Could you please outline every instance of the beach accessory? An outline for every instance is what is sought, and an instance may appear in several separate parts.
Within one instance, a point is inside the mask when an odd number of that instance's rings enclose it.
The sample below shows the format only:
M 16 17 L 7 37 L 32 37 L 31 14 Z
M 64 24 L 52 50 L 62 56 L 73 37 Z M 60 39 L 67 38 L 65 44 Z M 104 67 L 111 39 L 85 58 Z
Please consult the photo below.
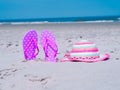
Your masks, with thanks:
M 63 62 L 70 62 L 68 61 L 72 62 L 74 61 L 77 62 L 93 62 L 104 61 L 108 59 L 109 59 L 110 56 L 107 54 L 99 54 L 99 50 L 98 49 L 94 43 L 86 40 L 83 40 L 74 44 L 72 49 L 70 53 L 65 54 L 65 58 L 60 61 Z
M 39 52 L 38 43 L 38 36 L 35 30 L 29 30 L 31 31 L 27 32 L 25 36 L 24 35 L 23 44 L 24 56 L 26 60 L 31 60 L 35 59 Z
M 45 30 L 46 31 L 41 32 L 40 38 L 42 39 L 40 41 L 43 48 L 45 54 L 45 58 L 47 62 L 56 62 L 56 56 L 58 51 L 58 47 L 57 47 L 55 38 L 54 34 L 49 31 Z

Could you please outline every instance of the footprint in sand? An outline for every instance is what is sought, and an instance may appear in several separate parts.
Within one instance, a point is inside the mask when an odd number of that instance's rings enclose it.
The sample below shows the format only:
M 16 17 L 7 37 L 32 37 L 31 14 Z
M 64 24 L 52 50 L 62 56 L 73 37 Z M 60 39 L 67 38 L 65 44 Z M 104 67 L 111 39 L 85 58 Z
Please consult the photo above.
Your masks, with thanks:
M 9 69 L 6 69 L 0 70 L 0 79 L 4 79 L 12 75 L 17 71 L 18 71 L 18 69 L 14 69 L 13 68 Z
M 50 76 L 46 77 L 41 77 L 43 78 L 36 76 L 24 75 L 24 77 L 29 77 L 28 80 L 33 83 L 36 82 L 40 83 L 42 85 L 46 85 L 48 82 L 49 84 L 49 82 L 52 78 Z

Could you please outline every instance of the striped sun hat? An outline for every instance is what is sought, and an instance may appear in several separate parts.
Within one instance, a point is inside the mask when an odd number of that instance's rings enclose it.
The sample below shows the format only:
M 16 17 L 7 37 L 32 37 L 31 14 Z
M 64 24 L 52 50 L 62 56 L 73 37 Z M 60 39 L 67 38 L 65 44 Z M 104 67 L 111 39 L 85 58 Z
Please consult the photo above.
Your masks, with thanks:
M 81 40 L 81 41 L 74 44 L 72 49 L 68 56 L 68 58 L 70 61 L 74 61 L 89 62 L 94 62 L 107 60 L 109 57 L 109 55 L 107 54 L 100 54 L 98 48 L 95 46 L 97 45 L 92 42 L 85 40 Z

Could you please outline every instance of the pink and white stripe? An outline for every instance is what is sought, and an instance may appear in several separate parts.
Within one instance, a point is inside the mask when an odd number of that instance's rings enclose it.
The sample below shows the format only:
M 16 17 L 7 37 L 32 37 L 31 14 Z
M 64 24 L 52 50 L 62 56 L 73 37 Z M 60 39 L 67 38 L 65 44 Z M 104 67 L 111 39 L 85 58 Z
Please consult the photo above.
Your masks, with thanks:
M 89 49 L 72 49 L 71 53 L 78 53 L 91 52 L 98 52 L 98 48 L 91 48 Z

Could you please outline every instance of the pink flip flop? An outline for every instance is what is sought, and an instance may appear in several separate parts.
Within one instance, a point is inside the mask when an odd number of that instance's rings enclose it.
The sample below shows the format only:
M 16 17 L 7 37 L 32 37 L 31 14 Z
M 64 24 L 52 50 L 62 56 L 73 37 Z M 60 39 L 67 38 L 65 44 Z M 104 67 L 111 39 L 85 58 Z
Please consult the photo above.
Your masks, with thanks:
M 56 56 L 58 51 L 58 47 L 57 47 L 54 34 L 46 30 L 42 32 L 40 37 L 41 39 L 41 41 L 40 41 L 43 48 L 45 54 L 45 58 L 47 62 L 56 62 Z
M 27 32 L 25 36 L 24 35 L 23 44 L 24 56 L 26 60 L 31 60 L 35 59 L 39 52 L 38 43 L 38 36 L 35 30 L 30 30 L 32 31 Z

